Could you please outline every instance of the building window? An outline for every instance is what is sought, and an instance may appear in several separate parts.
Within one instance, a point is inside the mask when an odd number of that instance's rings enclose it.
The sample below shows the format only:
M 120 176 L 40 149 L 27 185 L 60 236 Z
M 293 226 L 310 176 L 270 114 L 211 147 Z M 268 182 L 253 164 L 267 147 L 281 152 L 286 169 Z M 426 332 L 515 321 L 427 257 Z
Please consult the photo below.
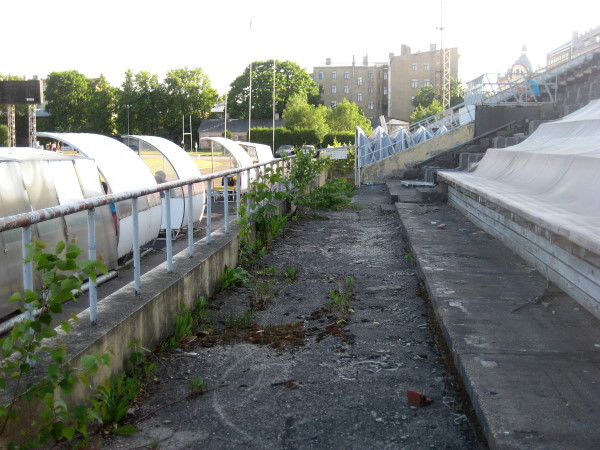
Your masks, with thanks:
M 386 80 L 388 79 L 388 71 L 385 71 L 383 74 L 383 79 Z
M 320 80 L 324 79 L 325 75 L 323 70 L 320 70 L 319 73 L 319 78 Z
M 431 84 L 431 83 L 430 79 L 424 79 L 423 82 L 423 86 L 430 86 Z
M 344 71 L 344 79 L 349 79 L 349 77 L 350 79 L 349 74 L 350 76 L 349 71 Z
M 337 77 L 337 71 L 335 70 L 334 69 L 331 73 L 331 77 L 332 79 L 336 79 Z
M 357 100 L 358 102 L 362 102 L 362 93 L 358 93 L 357 96 Z
M 414 62 L 412 64 L 412 71 L 417 71 L 418 69 L 418 63 Z
M 424 63 L 423 70 L 425 71 L 429 71 L 430 69 L 430 64 L 428 63 Z
M 412 79 L 411 82 L 411 88 L 416 89 L 418 88 L 418 80 L 416 79 Z
M 371 80 L 373 79 L 373 73 L 374 72 L 370 71 L 368 73 L 368 79 Z
M 331 88 L 331 92 L 332 94 L 336 94 L 337 93 L 337 89 L 336 85 L 332 85 Z
M 331 108 L 335 109 L 337 106 L 337 101 L 333 100 L 331 102 Z
M 358 86 L 362 86 L 363 84 L 363 79 L 362 77 L 358 77 L 357 80 L 357 84 Z
M 348 85 L 344 85 L 344 93 L 347 94 L 349 93 L 349 87 Z
M 369 101 L 368 104 L 368 106 L 367 106 L 369 110 L 373 110 L 374 109 L 374 105 L 373 101 Z
M 373 94 L 373 87 L 374 86 L 370 85 L 368 87 L 368 92 L 369 94 Z
M 383 94 L 386 95 L 388 94 L 388 89 L 386 85 L 383 89 Z

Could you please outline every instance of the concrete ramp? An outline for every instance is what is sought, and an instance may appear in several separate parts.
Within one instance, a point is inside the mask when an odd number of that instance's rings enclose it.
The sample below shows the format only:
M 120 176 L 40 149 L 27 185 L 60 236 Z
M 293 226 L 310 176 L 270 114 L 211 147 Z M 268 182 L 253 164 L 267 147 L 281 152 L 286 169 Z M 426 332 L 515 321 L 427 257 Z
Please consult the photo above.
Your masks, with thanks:
M 487 232 L 501 240 L 596 316 L 600 319 L 600 99 L 558 121 L 543 124 L 530 137 L 520 144 L 502 149 L 489 149 L 474 171 L 470 173 L 443 171 L 438 173 L 439 179 L 449 185 L 448 201 Z

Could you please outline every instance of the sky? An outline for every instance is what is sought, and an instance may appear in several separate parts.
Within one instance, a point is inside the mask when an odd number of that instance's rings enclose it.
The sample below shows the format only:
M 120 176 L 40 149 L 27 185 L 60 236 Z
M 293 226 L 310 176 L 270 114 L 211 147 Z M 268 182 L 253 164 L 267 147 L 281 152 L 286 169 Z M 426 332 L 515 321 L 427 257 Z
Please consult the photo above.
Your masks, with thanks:
M 55 71 L 76 70 L 91 78 L 104 75 L 113 86 L 121 87 L 125 71 L 146 71 L 159 75 L 161 81 L 170 69 L 201 68 L 219 94 L 224 94 L 233 80 L 243 72 L 250 62 L 272 59 L 293 61 L 311 73 L 313 66 L 324 65 L 327 57 L 335 65 L 351 64 L 353 57 L 359 65 L 367 54 L 369 63 L 386 62 L 390 53 L 400 54 L 402 43 L 410 46 L 413 53 L 429 50 L 431 44 L 458 47 L 459 59 L 458 73 L 460 81 L 467 82 L 484 73 L 503 73 L 520 56 L 523 44 L 534 69 L 544 67 L 546 53 L 571 40 L 572 31 L 584 32 L 600 26 L 600 2 L 589 0 L 572 0 L 558 3 L 534 0 L 505 0 L 498 2 L 479 0 L 402 0 L 359 3 L 346 0 L 171 0 L 104 0 L 98 3 L 87 0 L 3 0 L 0 5 L 3 39 L 0 73 L 43 78 Z

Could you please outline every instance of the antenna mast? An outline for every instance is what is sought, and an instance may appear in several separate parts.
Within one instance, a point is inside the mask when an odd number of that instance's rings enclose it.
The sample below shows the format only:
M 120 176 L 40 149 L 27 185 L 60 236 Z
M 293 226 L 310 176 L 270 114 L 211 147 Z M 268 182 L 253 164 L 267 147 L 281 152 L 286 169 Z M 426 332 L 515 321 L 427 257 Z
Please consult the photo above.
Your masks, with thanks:
M 451 70 L 451 60 L 450 49 L 444 48 L 443 33 L 444 29 L 443 24 L 443 0 L 440 0 L 440 27 L 436 28 L 440 30 L 440 55 L 442 60 L 441 63 L 441 89 L 442 105 L 444 109 L 448 109 L 450 107 L 451 77 L 450 78 Z

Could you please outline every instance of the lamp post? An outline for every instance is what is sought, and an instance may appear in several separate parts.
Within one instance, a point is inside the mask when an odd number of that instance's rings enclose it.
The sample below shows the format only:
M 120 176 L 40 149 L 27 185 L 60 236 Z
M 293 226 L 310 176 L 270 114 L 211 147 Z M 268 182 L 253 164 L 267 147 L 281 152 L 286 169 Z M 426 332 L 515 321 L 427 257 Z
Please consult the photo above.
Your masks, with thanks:
M 127 135 L 131 134 L 130 133 L 130 109 L 131 105 L 129 104 L 124 105 L 127 107 Z

